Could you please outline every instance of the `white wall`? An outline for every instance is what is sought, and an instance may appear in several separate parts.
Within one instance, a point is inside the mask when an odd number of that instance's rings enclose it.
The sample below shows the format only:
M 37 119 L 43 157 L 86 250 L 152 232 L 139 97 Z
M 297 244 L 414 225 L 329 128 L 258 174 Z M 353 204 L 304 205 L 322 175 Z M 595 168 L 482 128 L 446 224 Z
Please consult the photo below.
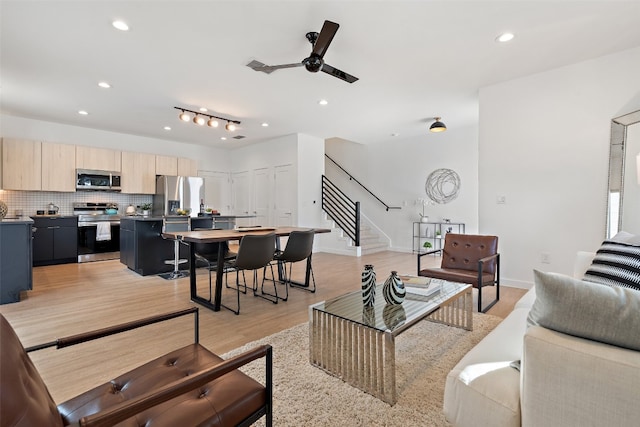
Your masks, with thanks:
M 297 177 L 298 185 L 297 189 L 298 211 L 298 225 L 302 226 L 317 227 L 321 226 L 322 222 L 321 199 L 321 178 L 324 173 L 324 160 L 325 144 L 323 139 L 307 135 L 299 134 L 298 137 L 297 160 Z
M 531 286 L 533 268 L 570 274 L 576 250 L 597 250 L 605 235 L 605 223 L 610 125 L 611 118 L 640 109 L 640 47 L 623 52 L 484 88 L 480 90 L 479 166 L 479 232 L 498 235 L 503 284 Z M 496 196 L 505 196 L 506 204 L 496 204 Z M 542 253 L 548 254 L 550 263 L 541 263 Z
M 0 119 L 0 135 L 3 137 L 20 138 L 32 140 L 108 148 L 125 151 L 142 152 L 188 158 L 197 160 L 199 170 L 228 171 L 230 151 L 173 141 L 164 140 L 69 125 L 1 114 Z
M 389 210 L 365 192 L 329 161 L 326 162 L 326 175 L 355 201 L 360 201 L 362 212 L 389 237 L 393 251 L 412 252 L 413 239 L 412 222 L 420 220 L 421 205 L 416 205 L 416 199 L 427 198 L 424 187 L 427 176 L 436 169 L 447 168 L 456 171 L 460 177 L 461 187 L 458 197 L 448 204 L 427 206 L 425 212 L 431 221 L 440 221 L 447 217 L 453 222 L 465 222 L 467 233 L 475 233 L 478 229 L 478 153 L 477 130 L 475 126 L 461 127 L 443 117 L 448 129 L 445 133 L 428 133 L 429 123 L 425 123 L 424 137 L 416 140 L 391 137 L 383 143 L 365 145 L 338 139 L 331 139 L 326 141 L 326 152 L 344 168 L 384 202 L 391 206 L 400 206 L 401 210 Z

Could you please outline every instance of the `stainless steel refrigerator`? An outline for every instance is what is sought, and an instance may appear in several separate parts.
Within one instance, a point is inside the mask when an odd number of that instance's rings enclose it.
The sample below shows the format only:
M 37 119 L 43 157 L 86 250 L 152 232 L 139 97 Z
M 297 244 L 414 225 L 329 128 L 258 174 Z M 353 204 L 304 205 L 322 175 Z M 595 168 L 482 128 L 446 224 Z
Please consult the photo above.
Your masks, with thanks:
M 174 176 L 158 176 L 156 180 L 156 193 L 153 198 L 153 216 L 160 216 L 178 215 L 178 210 L 189 210 L 190 217 L 195 217 L 199 214 L 201 200 L 204 200 L 204 179 L 200 177 Z

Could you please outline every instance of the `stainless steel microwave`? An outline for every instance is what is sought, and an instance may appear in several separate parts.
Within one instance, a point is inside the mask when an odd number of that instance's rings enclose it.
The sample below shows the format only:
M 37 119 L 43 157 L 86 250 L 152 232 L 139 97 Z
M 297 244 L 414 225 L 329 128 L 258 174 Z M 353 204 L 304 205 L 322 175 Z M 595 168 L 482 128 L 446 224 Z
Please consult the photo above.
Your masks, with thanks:
M 119 172 L 103 171 L 93 170 L 77 169 L 76 191 L 112 191 L 117 192 L 121 191 L 121 177 Z

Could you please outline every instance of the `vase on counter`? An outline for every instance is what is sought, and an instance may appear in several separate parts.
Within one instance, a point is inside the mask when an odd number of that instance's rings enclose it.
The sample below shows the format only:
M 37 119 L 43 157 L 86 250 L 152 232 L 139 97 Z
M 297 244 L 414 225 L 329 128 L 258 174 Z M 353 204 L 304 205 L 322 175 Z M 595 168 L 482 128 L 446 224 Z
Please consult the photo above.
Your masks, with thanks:
M 374 270 L 372 265 L 366 264 L 361 276 L 362 284 L 362 293 L 363 303 L 364 307 L 373 307 L 375 302 L 376 282 L 376 274 Z
M 398 275 L 396 271 L 392 271 L 390 276 L 386 280 L 383 287 L 383 295 L 386 302 L 391 305 L 400 305 L 404 301 L 406 294 L 406 290 L 404 284 Z

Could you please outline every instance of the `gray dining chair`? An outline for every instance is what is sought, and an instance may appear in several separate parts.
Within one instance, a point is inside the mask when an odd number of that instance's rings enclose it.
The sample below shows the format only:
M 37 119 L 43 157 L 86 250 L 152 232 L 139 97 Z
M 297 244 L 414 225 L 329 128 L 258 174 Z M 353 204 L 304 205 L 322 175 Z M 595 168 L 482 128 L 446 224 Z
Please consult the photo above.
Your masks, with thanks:
M 311 265 L 309 263 L 310 273 L 310 277 L 314 287 L 304 287 L 296 284 L 292 279 L 292 268 L 294 263 L 306 260 L 312 255 L 314 237 L 315 233 L 314 230 L 307 230 L 305 231 L 292 231 L 289 236 L 284 250 L 278 251 L 274 254 L 273 261 L 278 263 L 278 269 L 282 267 L 282 271 L 284 275 L 283 280 L 285 288 L 285 296 L 280 298 L 277 294 L 271 295 L 285 301 L 288 299 L 289 292 L 288 291 L 290 287 L 297 288 L 311 292 L 316 292 L 316 286 L 315 279 Z
M 278 302 L 277 291 L 274 283 L 275 298 L 270 298 L 269 294 L 264 292 L 264 286 L 266 269 L 270 264 L 274 256 L 276 239 L 275 233 L 267 233 L 269 234 L 253 235 L 249 234 L 241 238 L 236 257 L 226 262 L 224 266 L 225 284 L 228 288 L 235 288 L 237 296 L 237 304 L 235 309 L 224 304 L 220 304 L 238 315 L 240 311 L 240 300 L 241 286 L 239 282 L 239 273 L 242 272 L 244 287 L 246 293 L 247 285 L 245 274 L 245 270 L 251 270 L 253 278 L 252 288 L 254 296 L 260 297 L 270 301 L 275 304 Z M 234 271 L 236 272 L 236 282 L 235 286 L 229 286 L 228 281 L 228 274 Z M 263 270 L 263 275 L 260 292 L 258 292 L 258 270 Z M 273 268 L 271 267 L 272 280 L 274 279 Z

